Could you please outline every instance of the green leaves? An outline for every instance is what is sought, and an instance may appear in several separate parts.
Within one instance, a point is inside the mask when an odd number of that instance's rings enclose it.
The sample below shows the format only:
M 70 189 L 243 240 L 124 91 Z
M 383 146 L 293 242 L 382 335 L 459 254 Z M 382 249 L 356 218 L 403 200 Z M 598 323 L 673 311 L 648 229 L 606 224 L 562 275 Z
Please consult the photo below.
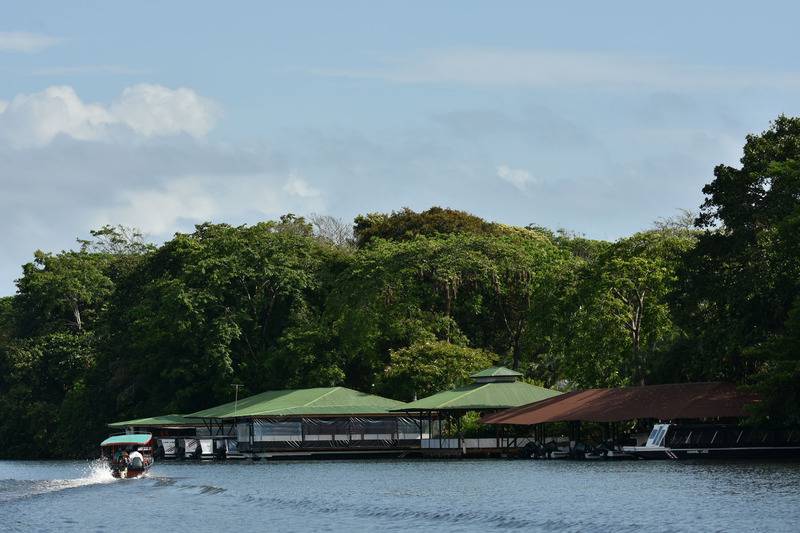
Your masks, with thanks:
M 408 347 L 390 351 L 390 362 L 385 371 L 383 378 L 382 389 L 395 398 L 407 401 L 423 397 L 468 383 L 471 374 L 494 365 L 497 360 L 497 355 L 483 350 L 464 347 L 441 341 L 416 342 Z
M 720 165 L 715 170 L 715 179 L 702 190 L 707 195 L 698 223 L 707 230 L 699 236 L 697 247 L 685 259 L 674 300 L 680 322 L 691 333 L 697 360 L 704 362 L 702 377 L 757 381 L 766 400 L 760 416 L 800 420 L 798 403 L 784 400 L 797 397 L 796 368 L 792 366 L 793 306 L 800 296 L 800 144 L 800 119 L 780 116 L 766 132 L 747 137 L 741 168 Z
M 0 441 L 6 449 L 5 455 L 29 457 L 56 455 L 69 456 L 71 451 L 63 447 L 57 438 L 57 433 L 72 430 L 66 419 L 74 417 L 84 420 L 91 419 L 93 413 L 62 414 L 62 403 L 93 368 L 97 357 L 97 339 L 90 333 L 72 333 L 61 332 L 25 339 L 16 339 L 4 347 L 5 370 L 0 388 Z
M 123 318 L 121 322 L 133 325 L 125 334 L 118 336 L 118 344 L 124 351 L 149 354 L 146 363 L 133 362 L 134 373 L 125 372 L 126 378 L 139 384 L 136 398 L 127 401 L 144 402 L 153 408 L 167 404 L 173 410 L 196 410 L 216 401 L 227 400 L 230 381 L 242 382 L 251 391 L 260 391 L 271 386 L 281 386 L 287 375 L 276 375 L 274 361 L 280 351 L 299 344 L 280 341 L 291 326 L 309 314 L 319 314 L 323 277 L 321 273 L 330 256 L 336 255 L 331 248 L 312 237 L 310 227 L 300 219 L 287 216 L 280 221 L 238 227 L 208 224 L 199 225 L 193 234 L 177 236 L 152 255 L 143 266 L 142 279 L 121 294 L 112 313 Z
M 355 255 L 351 266 L 339 279 L 330 300 L 329 312 L 338 314 L 336 320 L 347 349 L 361 353 L 375 371 L 385 365 L 387 351 L 402 348 L 421 341 L 443 341 L 459 344 L 473 344 L 503 355 L 510 365 L 515 366 L 547 350 L 557 300 L 571 274 L 571 255 L 534 231 L 520 229 L 493 236 L 460 233 L 440 234 L 390 241 L 377 238 Z
M 79 250 L 50 254 L 39 251 L 23 269 L 16 296 L 0 299 L 0 450 L 7 454 L 65 455 L 84 446 L 69 436 L 101 433 L 107 420 L 197 410 L 232 398 L 231 383 L 244 383 L 246 394 L 277 388 L 343 385 L 408 400 L 462 384 L 471 372 L 500 362 L 539 382 L 571 388 L 686 380 L 731 380 L 754 383 L 765 394 L 761 419 L 798 422 L 800 334 L 800 119 L 780 117 L 767 132 L 747 139 L 741 168 L 718 166 L 698 220 L 699 232 L 686 227 L 687 215 L 615 242 L 594 241 L 566 231 L 503 226 L 460 211 L 439 208 L 359 216 L 354 224 L 355 247 L 348 228 L 334 218 L 314 216 L 312 224 L 294 214 L 249 226 L 206 223 L 157 247 L 145 243 L 135 230 L 105 225 L 80 243 Z M 24 439 L 25 450 L 13 439 Z
M 611 386 L 640 383 L 654 376 L 650 376 L 656 359 L 682 336 L 681 330 L 675 325 L 668 299 L 676 281 L 676 273 L 683 255 L 695 245 L 693 234 L 668 231 L 648 231 L 618 241 L 607 248 L 591 263 L 587 264 L 580 275 L 572 306 L 572 321 L 566 325 L 563 335 L 565 342 L 563 348 L 564 376 L 578 386 Z
M 489 235 L 503 233 L 503 229 L 498 225 L 487 222 L 478 217 L 462 211 L 437 207 L 433 207 L 423 212 L 417 213 L 408 208 L 390 214 L 374 213 L 359 216 L 355 218 L 354 233 L 358 247 L 366 246 L 374 239 L 381 239 L 397 241 L 413 239 L 418 236 L 430 236 L 454 234 Z
M 65 252 L 55 255 L 37 251 L 33 262 L 23 265 L 23 276 L 18 282 L 19 297 L 14 302 L 18 304 L 19 313 L 24 316 L 21 325 L 25 334 L 41 333 L 62 330 L 81 331 L 101 314 L 114 285 L 109 275 L 110 258 L 106 255 L 83 252 Z

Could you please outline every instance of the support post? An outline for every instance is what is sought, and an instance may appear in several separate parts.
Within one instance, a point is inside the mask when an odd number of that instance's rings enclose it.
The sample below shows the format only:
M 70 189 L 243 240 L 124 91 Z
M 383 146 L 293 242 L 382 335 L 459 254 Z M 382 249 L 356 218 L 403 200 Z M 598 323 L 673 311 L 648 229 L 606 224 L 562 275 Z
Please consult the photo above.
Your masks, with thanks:
M 462 421 L 463 415 L 459 417 L 456 413 L 457 419 L 457 425 L 458 445 L 460 452 L 462 456 L 466 455 L 465 441 L 463 437 L 462 425 Z
M 441 411 L 437 411 L 438 427 L 438 432 L 439 448 L 441 451 L 442 447 L 442 430 Z
M 300 419 L 301 425 L 300 427 L 301 431 L 301 439 L 300 446 L 301 448 L 305 446 L 305 418 L 300 417 L 302 418 Z

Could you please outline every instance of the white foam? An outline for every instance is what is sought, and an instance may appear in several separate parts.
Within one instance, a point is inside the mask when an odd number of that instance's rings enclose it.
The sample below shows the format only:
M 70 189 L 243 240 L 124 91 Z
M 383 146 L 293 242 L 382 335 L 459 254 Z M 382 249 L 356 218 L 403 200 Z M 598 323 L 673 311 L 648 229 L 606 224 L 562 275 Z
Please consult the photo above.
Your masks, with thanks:
M 58 491 L 92 485 L 108 483 L 118 481 L 112 476 L 110 467 L 105 460 L 97 459 L 86 464 L 83 477 L 68 479 L 57 479 L 49 480 L 36 484 L 31 492 L 33 494 L 38 494 Z
M 101 459 L 97 459 L 88 463 L 84 476 L 73 481 L 79 481 L 86 485 L 112 482 L 116 480 L 112 475 L 111 468 L 105 460 Z

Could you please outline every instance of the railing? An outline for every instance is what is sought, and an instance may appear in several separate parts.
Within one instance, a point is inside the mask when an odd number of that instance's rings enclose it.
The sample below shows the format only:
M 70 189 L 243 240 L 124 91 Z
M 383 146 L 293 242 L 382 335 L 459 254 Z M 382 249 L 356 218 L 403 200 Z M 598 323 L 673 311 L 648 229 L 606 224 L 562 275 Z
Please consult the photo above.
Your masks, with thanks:
M 370 441 L 393 440 L 420 440 L 420 433 L 381 433 L 347 434 L 342 433 L 333 434 L 325 433 L 323 434 L 283 434 L 261 435 L 254 435 L 253 442 L 297 442 L 320 441 Z M 431 435 L 424 433 L 422 438 L 427 438 Z M 239 438 L 240 442 L 247 442 L 247 439 Z
M 461 448 L 470 449 L 492 449 L 521 448 L 530 442 L 534 442 L 534 438 L 468 438 L 462 439 L 444 438 L 440 439 L 435 438 L 421 440 L 421 448 L 426 449 L 457 449 Z

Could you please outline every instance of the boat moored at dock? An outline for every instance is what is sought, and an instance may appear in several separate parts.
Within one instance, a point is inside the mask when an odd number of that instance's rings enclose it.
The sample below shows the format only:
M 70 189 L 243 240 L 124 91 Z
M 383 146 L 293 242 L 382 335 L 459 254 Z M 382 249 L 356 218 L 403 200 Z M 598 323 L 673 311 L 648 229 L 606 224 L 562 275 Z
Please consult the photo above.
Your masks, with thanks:
M 748 425 L 749 407 L 761 401 L 758 395 L 729 383 L 715 382 L 660 384 L 628 387 L 578 390 L 513 409 L 509 409 L 483 417 L 482 423 L 532 428 L 535 434 L 538 428 L 540 448 L 549 443 L 544 437 L 546 425 L 569 429 L 568 446 L 561 446 L 547 454 L 547 458 L 566 457 L 581 459 L 600 458 L 679 459 L 690 458 L 753 458 L 800 457 L 800 429 L 782 430 Z M 596 430 L 594 443 L 588 437 L 592 428 L 601 430 L 602 440 L 598 440 Z M 534 448 L 531 457 L 541 457 L 546 455 Z
M 665 424 L 655 424 L 644 446 L 623 446 L 623 451 L 639 458 L 648 459 L 734 458 L 761 458 L 800 457 L 800 430 L 771 430 L 728 424 Z

